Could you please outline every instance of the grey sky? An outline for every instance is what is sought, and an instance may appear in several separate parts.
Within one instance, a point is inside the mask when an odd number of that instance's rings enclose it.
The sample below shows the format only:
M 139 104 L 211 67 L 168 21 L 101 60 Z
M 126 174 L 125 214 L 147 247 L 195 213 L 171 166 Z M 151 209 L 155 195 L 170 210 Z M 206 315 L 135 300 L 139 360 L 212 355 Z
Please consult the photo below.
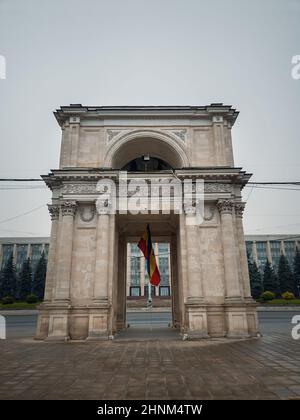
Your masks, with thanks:
M 81 103 L 87 105 L 203 105 L 215 102 L 231 104 L 241 112 L 233 131 L 235 164 L 254 174 L 253 180 L 300 180 L 300 159 L 299 131 L 300 81 L 291 78 L 291 57 L 300 53 L 300 0 L 180 0 L 0 0 L 0 53 L 7 59 L 7 79 L 0 81 L 0 177 L 36 177 L 58 166 L 60 143 L 60 130 L 52 114 L 54 108 L 72 103 Z M 254 189 L 250 196 L 245 217 L 245 233 L 300 233 L 300 191 L 260 190 Z M 46 207 L 9 222 L 2 221 L 50 202 L 50 193 L 45 189 L 0 191 L 0 237 L 5 236 L 49 235 L 50 223 Z M 245 198 L 251 193 L 247 187 Z

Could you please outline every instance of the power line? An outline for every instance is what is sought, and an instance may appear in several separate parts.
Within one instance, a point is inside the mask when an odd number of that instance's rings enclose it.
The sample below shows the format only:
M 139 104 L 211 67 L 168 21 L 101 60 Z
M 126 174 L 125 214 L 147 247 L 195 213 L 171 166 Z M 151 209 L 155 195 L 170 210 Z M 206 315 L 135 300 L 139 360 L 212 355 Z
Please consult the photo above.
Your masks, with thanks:
M 20 217 L 22 217 L 29 214 L 33 213 L 33 212 L 38 210 L 46 206 L 46 204 L 43 204 L 43 205 L 32 209 L 28 211 L 23 213 L 7 219 L 1 220 L 0 223 L 5 223 L 16 219 Z
M 246 184 L 249 185 L 296 185 L 300 186 L 300 181 L 259 181 L 253 182 L 255 181 L 250 182 L 250 181 Z M 0 178 L 0 182 L 44 182 L 44 180 L 40 178 Z M 218 183 L 218 181 L 209 181 L 209 183 L 214 183 L 214 182 Z
M 32 182 L 44 182 L 43 179 L 35 178 L 0 178 L 0 182 Z

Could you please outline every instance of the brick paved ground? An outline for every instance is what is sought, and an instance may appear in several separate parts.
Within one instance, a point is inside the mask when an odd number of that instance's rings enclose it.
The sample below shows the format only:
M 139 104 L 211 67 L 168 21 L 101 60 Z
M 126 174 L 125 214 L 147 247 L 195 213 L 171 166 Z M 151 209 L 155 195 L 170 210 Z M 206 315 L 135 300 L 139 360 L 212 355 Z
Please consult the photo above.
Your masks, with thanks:
M 127 341 L 76 343 L 47 343 L 24 339 L 0 341 L 0 399 L 153 399 L 257 399 L 300 398 L 300 341 L 294 341 L 289 336 L 281 334 L 271 334 L 260 339 L 223 343 L 168 341 L 143 341 L 131 342 Z
M 0 341 L 0 399 L 168 399 L 257 399 L 300 398 L 300 341 L 294 341 L 287 335 L 274 333 L 262 338 L 228 343 L 181 341 L 127 341 L 76 343 L 47 343 L 24 339 Z

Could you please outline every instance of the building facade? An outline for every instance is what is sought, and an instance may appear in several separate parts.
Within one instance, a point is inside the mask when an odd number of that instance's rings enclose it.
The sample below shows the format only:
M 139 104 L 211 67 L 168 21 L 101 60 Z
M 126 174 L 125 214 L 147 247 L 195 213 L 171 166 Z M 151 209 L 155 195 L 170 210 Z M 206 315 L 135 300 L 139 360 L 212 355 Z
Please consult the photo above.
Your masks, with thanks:
M 35 270 L 43 251 L 46 259 L 48 258 L 48 254 L 50 238 L 48 237 L 0 237 L 0 270 L 4 267 L 11 255 L 13 255 L 13 261 L 15 265 L 17 273 L 21 270 L 24 261 L 30 257 L 33 274 Z
M 291 267 L 293 266 L 294 259 L 297 247 L 299 250 L 300 240 L 300 235 L 285 235 L 283 234 L 279 235 L 246 235 L 246 246 L 248 255 L 251 261 L 255 261 L 262 274 L 267 260 L 271 263 L 275 271 L 277 271 L 280 257 L 281 255 L 285 255 Z
M 133 298 L 144 297 L 149 297 L 149 278 L 147 272 L 146 262 L 142 253 L 135 243 L 129 243 L 127 246 L 127 297 Z M 160 285 L 156 287 L 152 286 L 151 291 L 151 296 L 167 297 L 171 296 L 171 268 L 170 247 L 170 243 L 154 243 L 153 245 L 156 258 L 161 277 Z
M 236 337 L 256 336 L 258 332 L 256 305 L 251 296 L 242 220 L 244 207 L 240 192 L 251 176 L 234 165 L 231 130 L 239 113 L 230 106 L 212 104 L 207 106 L 139 107 L 86 107 L 76 104 L 57 109 L 55 116 L 62 130 L 62 141 L 59 168 L 42 177 L 52 192 L 52 202 L 49 206 L 52 222 L 44 303 L 39 308 L 37 338 L 49 340 L 106 339 L 113 337 L 120 329 L 126 328 L 126 312 L 127 244 L 137 242 L 144 232 L 146 225 L 150 222 L 153 242 L 170 243 L 172 314 L 173 326 L 183 338 Z M 203 220 L 202 224 L 193 224 L 190 219 L 201 202 L 192 198 L 178 209 L 174 205 L 169 212 L 155 211 L 148 207 L 149 194 L 140 199 L 140 211 L 135 214 L 114 207 L 114 202 L 131 203 L 133 195 L 140 194 L 142 183 L 153 183 L 161 202 L 166 202 L 159 183 L 170 183 L 175 180 L 182 185 L 189 179 L 193 184 L 188 192 L 193 198 L 197 182 L 204 182 L 203 200 L 204 204 Z M 124 171 L 128 175 L 124 184 Z

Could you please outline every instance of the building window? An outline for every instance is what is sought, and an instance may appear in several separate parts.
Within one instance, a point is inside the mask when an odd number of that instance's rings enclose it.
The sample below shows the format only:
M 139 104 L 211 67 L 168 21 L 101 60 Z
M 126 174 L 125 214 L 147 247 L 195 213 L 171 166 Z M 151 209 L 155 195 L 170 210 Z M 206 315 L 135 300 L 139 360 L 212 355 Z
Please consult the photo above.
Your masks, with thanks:
M 285 243 L 284 241 L 285 254 L 288 261 L 290 265 L 293 265 L 293 263 L 295 255 L 295 242 L 291 241 L 286 241 Z
M 261 271 L 263 271 L 267 260 L 266 246 L 266 242 L 256 242 L 256 249 L 257 253 L 258 267 L 259 267 Z
M 246 244 L 247 255 L 250 261 L 253 262 L 253 242 L 247 241 Z
M 37 265 L 42 253 L 43 249 L 43 245 L 41 244 L 32 244 L 31 248 L 32 250 L 32 255 L 31 259 L 32 263 L 32 270 L 34 274 Z
M 28 245 L 26 244 L 18 244 L 17 247 L 16 266 L 16 270 L 19 271 L 21 270 L 23 263 L 26 260 L 27 256 Z
M 162 296 L 170 296 L 170 287 L 166 286 L 160 286 L 159 289 L 159 295 Z
M 169 253 L 169 244 L 167 243 L 158 243 L 158 253 L 159 255 L 164 254 L 166 257 Z
M 279 260 L 281 255 L 281 245 L 280 241 L 270 241 L 270 249 L 272 260 L 272 264 L 275 271 L 278 269 Z
M 151 286 L 151 295 L 152 297 L 156 295 L 156 290 L 155 286 Z M 144 294 L 147 298 L 148 296 L 148 285 L 145 285 L 144 288 Z
M 130 287 L 130 296 L 134 297 L 138 297 L 142 294 L 141 293 L 140 287 Z
M 1 269 L 2 268 L 5 266 L 11 255 L 12 253 L 13 255 L 13 245 L 11 244 L 4 244 L 3 247 L 3 252 L 2 265 Z

